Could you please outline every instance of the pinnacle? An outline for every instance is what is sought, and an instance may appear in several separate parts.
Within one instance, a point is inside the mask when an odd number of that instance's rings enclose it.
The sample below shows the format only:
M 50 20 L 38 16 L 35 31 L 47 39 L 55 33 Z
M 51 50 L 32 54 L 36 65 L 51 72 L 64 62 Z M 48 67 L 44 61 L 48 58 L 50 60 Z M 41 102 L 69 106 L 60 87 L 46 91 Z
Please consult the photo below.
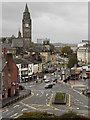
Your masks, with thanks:
M 26 2 L 25 12 L 29 12 L 28 9 L 27 3 Z

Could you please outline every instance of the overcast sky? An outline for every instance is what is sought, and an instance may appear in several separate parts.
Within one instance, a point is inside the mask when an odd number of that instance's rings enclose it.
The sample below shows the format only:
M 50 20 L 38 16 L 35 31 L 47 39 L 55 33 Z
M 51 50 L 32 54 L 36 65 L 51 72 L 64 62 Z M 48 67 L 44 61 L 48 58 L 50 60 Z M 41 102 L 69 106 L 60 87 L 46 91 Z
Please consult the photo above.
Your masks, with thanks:
M 67 2 L 28 2 L 28 7 L 31 15 L 32 23 L 32 41 L 35 42 L 37 41 L 37 38 L 50 38 L 50 41 L 54 43 L 56 42 L 67 43 L 76 43 L 81 42 L 82 39 L 88 39 L 88 3 L 86 2 L 71 2 L 73 3 Z M 19 27 L 22 33 L 22 21 L 23 13 L 25 9 L 25 2 L 15 2 L 17 3 L 11 2 L 5 2 L 3 3 L 2 4 L 2 36 L 10 36 L 14 35 L 17 36 Z

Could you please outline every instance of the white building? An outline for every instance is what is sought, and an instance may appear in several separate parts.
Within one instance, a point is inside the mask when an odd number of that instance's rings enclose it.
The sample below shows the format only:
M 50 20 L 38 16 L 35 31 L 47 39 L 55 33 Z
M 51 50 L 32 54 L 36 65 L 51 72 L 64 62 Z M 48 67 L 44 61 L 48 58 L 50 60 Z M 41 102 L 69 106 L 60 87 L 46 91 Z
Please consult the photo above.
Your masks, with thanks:
M 86 64 L 90 64 L 90 47 L 88 45 L 88 47 L 85 45 L 90 44 L 90 41 L 82 41 L 82 43 L 78 44 L 77 57 L 80 62 L 81 63 Z
M 30 62 L 30 61 L 22 59 L 15 58 L 14 61 L 15 63 L 18 68 L 19 73 L 18 74 L 20 83 L 21 82 L 30 80 L 31 76 L 33 73 L 33 63 Z

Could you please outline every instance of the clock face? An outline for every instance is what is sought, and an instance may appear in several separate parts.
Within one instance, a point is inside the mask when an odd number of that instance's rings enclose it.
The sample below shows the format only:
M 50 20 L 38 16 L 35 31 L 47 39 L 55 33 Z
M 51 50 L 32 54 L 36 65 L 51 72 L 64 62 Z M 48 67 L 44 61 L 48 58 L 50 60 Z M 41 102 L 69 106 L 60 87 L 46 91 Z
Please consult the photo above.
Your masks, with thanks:
M 27 24 L 25 24 L 25 27 L 29 27 L 29 25 Z

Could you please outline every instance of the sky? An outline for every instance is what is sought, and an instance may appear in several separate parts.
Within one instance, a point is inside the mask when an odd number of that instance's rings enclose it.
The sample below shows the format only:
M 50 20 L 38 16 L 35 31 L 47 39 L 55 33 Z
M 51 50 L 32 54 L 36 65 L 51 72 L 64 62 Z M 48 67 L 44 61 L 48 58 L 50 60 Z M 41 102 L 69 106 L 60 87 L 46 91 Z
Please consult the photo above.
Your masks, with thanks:
M 82 41 L 82 39 L 88 39 L 88 2 L 27 2 L 30 13 L 30 14 L 32 21 L 32 41 L 35 42 L 37 41 L 37 38 L 49 38 L 51 43 L 78 43 Z M 0 22 L 2 19 L 2 35 L 0 32 L 0 36 L 11 37 L 9 36 L 15 35 L 17 38 L 19 27 L 22 33 L 22 23 L 23 13 L 25 9 L 25 6 L 26 2 L 2 2 L 2 16 Z

